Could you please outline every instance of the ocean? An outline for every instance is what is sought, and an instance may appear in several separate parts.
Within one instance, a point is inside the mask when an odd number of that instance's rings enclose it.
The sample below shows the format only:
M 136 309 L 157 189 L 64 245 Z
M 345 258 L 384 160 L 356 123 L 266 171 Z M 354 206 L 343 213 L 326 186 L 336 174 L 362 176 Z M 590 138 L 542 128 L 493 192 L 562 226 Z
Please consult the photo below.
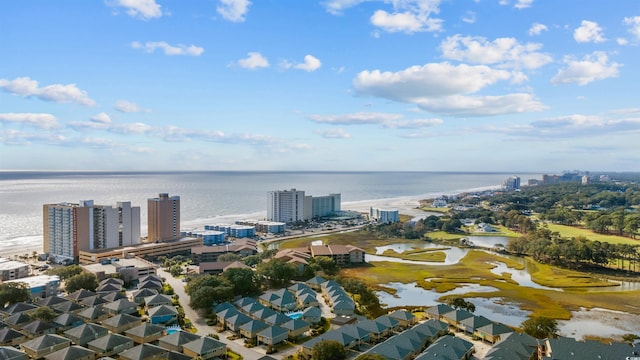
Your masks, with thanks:
M 266 215 L 267 192 L 273 190 L 286 190 L 294 188 L 305 191 L 307 195 L 320 196 L 332 193 L 341 193 L 342 203 L 409 197 L 432 197 L 442 194 L 454 194 L 469 190 L 498 186 L 506 178 L 513 175 L 520 176 L 524 184 L 528 178 L 541 178 L 540 174 L 422 172 L 254 172 L 226 171 L 204 172 L 12 172 L 0 172 L 0 250 L 15 247 L 38 246 L 42 241 L 42 205 L 47 203 L 76 202 L 83 200 L 92 200 L 101 205 L 114 205 L 119 201 L 130 201 L 141 208 L 142 235 L 146 234 L 147 199 L 162 193 L 181 196 L 181 222 L 183 229 L 195 228 L 204 223 L 228 223 L 238 218 L 263 219 Z

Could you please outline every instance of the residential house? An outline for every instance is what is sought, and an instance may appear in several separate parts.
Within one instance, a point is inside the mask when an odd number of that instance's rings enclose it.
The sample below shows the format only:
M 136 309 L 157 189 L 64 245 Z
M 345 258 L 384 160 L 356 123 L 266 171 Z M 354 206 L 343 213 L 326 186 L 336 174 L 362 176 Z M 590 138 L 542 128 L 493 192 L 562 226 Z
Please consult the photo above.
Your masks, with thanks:
M 64 297 L 68 300 L 78 303 L 85 298 L 97 295 L 97 293 L 88 290 L 82 289 L 80 289 Z
M 71 346 L 71 341 L 64 337 L 53 334 L 46 334 L 20 344 L 20 349 L 30 357 L 34 359 L 42 358 L 49 354 L 67 347 Z
M 164 305 L 169 306 L 173 306 L 173 302 L 171 296 L 170 296 L 163 294 L 155 294 L 144 298 L 143 304 L 149 309 L 154 307 Z
M 242 313 L 238 312 L 236 312 L 236 313 L 232 315 L 224 320 L 225 327 L 234 332 L 239 332 L 240 326 L 252 320 L 250 317 Z
M 113 333 L 116 334 L 121 334 L 125 332 L 125 331 L 141 324 L 141 318 L 126 314 L 119 314 L 102 321 L 101 324 L 103 326 Z
M 17 313 L 5 318 L 4 321 L 5 324 L 13 329 L 18 330 L 22 328 L 22 326 L 27 324 L 32 321 L 31 317 L 25 313 Z
M 258 320 L 253 320 L 253 319 L 239 326 L 240 334 L 246 338 L 251 339 L 256 338 L 257 334 L 269 326 L 268 324 L 262 321 Z
M 177 331 L 173 333 L 162 337 L 158 341 L 159 346 L 169 350 L 178 352 L 182 352 L 184 344 L 197 340 L 201 338 L 201 336 L 185 331 Z
M 280 325 L 280 326 L 288 331 L 289 339 L 296 339 L 303 336 L 307 332 L 310 330 L 310 325 L 306 321 L 299 319 L 291 319 L 291 320 Z
M 154 289 L 153 289 L 143 288 L 145 289 L 140 289 L 133 292 L 132 295 L 132 300 L 139 306 L 143 306 L 144 304 L 145 298 L 155 295 L 159 294 L 158 290 Z
M 170 351 L 161 347 L 155 345 L 144 343 L 124 351 L 119 354 L 119 360 L 148 360 L 165 359 L 169 360 L 176 359 L 192 359 L 192 357 L 188 356 L 175 352 Z
M 83 318 L 87 321 L 94 322 L 99 322 L 106 319 L 111 316 L 111 313 L 104 309 L 102 305 L 97 305 L 99 306 L 94 306 L 80 311 L 76 314 L 80 317 Z
M 452 336 L 444 336 L 439 338 L 417 357 L 414 360 L 430 360 L 434 359 L 451 360 L 466 360 L 471 359 L 474 349 L 473 344 L 458 337 Z
M 483 316 L 474 316 L 476 315 L 461 320 L 459 325 L 459 329 L 469 334 L 472 334 L 480 327 L 488 325 L 492 323 L 492 321 Z
M 63 332 L 74 327 L 79 326 L 85 323 L 84 319 L 72 313 L 62 313 L 52 320 L 52 323 L 57 327 L 57 331 Z
M 87 323 L 74 328 L 68 330 L 64 332 L 64 336 L 73 341 L 77 345 L 85 346 L 89 341 L 97 339 L 108 334 L 109 330 L 105 327 L 100 326 L 92 323 Z
M 30 303 L 18 302 L 2 309 L 0 309 L 0 314 L 6 317 L 20 313 L 29 314 L 39 307 L 38 306 Z
M 3 327 L 5 328 L 0 329 L 0 346 L 16 346 L 27 340 L 27 336 L 24 334 L 18 331 L 8 327 Z
M 164 336 L 165 327 L 148 323 L 143 323 L 126 331 L 125 332 L 125 336 L 131 338 L 135 343 L 140 344 L 149 343 L 155 341 Z
M 149 320 L 151 324 L 165 324 L 177 321 L 177 317 L 178 313 L 174 306 L 161 305 L 148 309 Z
M 45 360 L 91 360 L 95 359 L 96 352 L 81 346 L 74 345 L 61 349 L 45 356 Z
M 487 353 L 484 358 L 487 360 L 498 360 L 502 359 L 519 360 L 528 360 L 534 357 L 538 360 L 538 346 L 540 342 L 539 340 L 527 334 L 513 332 L 508 334 L 503 335 Z
M 443 315 L 450 312 L 454 310 L 451 306 L 444 304 L 437 304 L 437 305 L 427 308 L 425 312 L 426 314 L 429 318 L 442 321 L 443 319 Z
M 30 339 L 32 339 L 42 335 L 48 334 L 52 334 L 56 332 L 56 328 L 52 323 L 40 320 L 35 320 L 22 326 L 21 332 L 25 334 Z
M 134 347 L 134 341 L 128 337 L 118 334 L 110 333 L 106 335 L 98 338 L 87 343 L 88 348 L 94 351 L 99 357 L 114 356 L 126 350 Z
M 396 319 L 399 323 L 400 328 L 406 329 L 407 328 L 414 326 L 417 322 L 417 318 L 411 313 L 405 310 L 396 310 L 391 313 L 387 315 L 390 317 Z
M 87 308 L 79 303 L 78 303 L 71 301 L 67 301 L 50 306 L 52 309 L 58 312 L 67 313 L 72 313 L 76 314 L 85 309 Z
M 137 304 L 126 299 L 120 299 L 113 302 L 103 305 L 103 308 L 107 311 L 112 315 L 123 314 L 133 314 L 137 312 Z
M 23 352 L 18 350 L 13 347 L 9 346 L 0 346 L 0 359 L 5 360 L 27 360 L 27 355 Z
M 493 344 L 501 340 L 501 338 L 510 333 L 514 332 L 512 329 L 500 323 L 490 322 L 492 323 L 477 328 L 474 332 L 474 336 Z
M 320 291 L 321 289 L 321 284 L 325 283 L 326 281 L 325 279 L 319 276 L 314 276 L 314 277 L 306 281 L 305 284 L 306 284 L 313 289 L 317 291 Z
M 285 315 L 282 313 L 271 310 L 273 314 L 261 320 L 270 325 L 280 325 L 287 322 L 291 320 L 290 316 Z
M 257 343 L 260 344 L 260 343 L 268 345 L 272 345 L 272 346 L 287 340 L 289 331 L 279 326 L 270 326 L 260 331 L 257 335 Z
M 315 324 L 320 322 L 322 317 L 322 312 L 320 308 L 318 307 L 312 306 L 314 307 L 309 307 L 303 310 L 302 316 L 302 320 L 306 321 L 310 323 Z
M 442 321 L 446 323 L 451 327 L 457 331 L 462 331 L 465 329 L 461 322 L 465 319 L 470 318 L 474 316 L 471 312 L 465 310 L 457 309 L 442 315 Z
M 189 343 L 183 345 L 183 353 L 193 358 L 198 357 L 204 360 L 211 359 L 218 357 L 222 357 L 226 356 L 227 348 L 225 344 L 210 337 L 204 335 L 204 337 Z

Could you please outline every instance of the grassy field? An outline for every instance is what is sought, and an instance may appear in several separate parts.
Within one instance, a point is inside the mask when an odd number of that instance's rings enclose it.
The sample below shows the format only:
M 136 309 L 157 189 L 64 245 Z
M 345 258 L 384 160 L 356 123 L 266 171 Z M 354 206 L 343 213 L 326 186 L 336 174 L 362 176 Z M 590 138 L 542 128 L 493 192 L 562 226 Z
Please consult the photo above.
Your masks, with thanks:
M 549 223 L 545 223 L 552 232 L 557 232 L 564 237 L 578 237 L 580 236 L 592 241 L 606 242 L 616 244 L 621 244 L 640 245 L 640 240 L 615 235 L 599 234 L 588 229 Z
M 459 263 L 451 265 L 418 265 L 393 262 L 373 262 L 361 267 L 347 268 L 340 271 L 342 276 L 360 279 L 372 288 L 393 293 L 393 289 L 387 288 L 383 285 L 393 282 L 408 283 L 416 282 L 422 288 L 442 293 L 470 283 L 494 287 L 497 291 L 461 294 L 465 297 L 502 298 L 506 301 L 517 303 L 523 310 L 531 311 L 533 316 L 546 316 L 558 319 L 569 319 L 572 311 L 582 307 L 589 308 L 595 307 L 640 314 L 640 290 L 621 292 L 612 291 L 586 292 L 580 287 L 608 287 L 612 283 L 602 279 L 602 275 L 593 275 L 537 263 L 529 259 L 508 257 L 472 249 Z M 365 231 L 356 231 L 284 241 L 280 245 L 281 249 L 309 245 L 312 241 L 321 239 L 327 244 L 351 244 L 359 247 L 370 253 L 375 253 L 375 247 L 393 244 L 421 244 L 422 240 L 410 240 L 398 238 L 376 239 Z M 546 290 L 519 286 L 511 277 L 509 273 L 495 274 L 491 272 L 497 262 L 504 262 L 509 267 L 517 269 L 527 269 L 536 283 L 548 287 L 561 288 L 565 291 Z M 385 255 L 413 260 L 434 261 L 443 256 L 442 248 L 424 250 L 417 247 L 401 254 L 385 252 Z M 428 235 L 435 239 L 442 239 L 446 243 L 454 245 L 461 236 L 435 232 Z M 640 280 L 640 276 L 629 280 Z
M 527 267 L 538 266 L 531 269 L 533 280 L 543 285 L 564 288 L 564 291 L 545 290 L 519 286 L 507 273 L 497 275 L 489 271 L 494 267 L 493 262 L 504 262 L 510 267 L 521 269 L 525 266 L 520 262 L 494 254 L 473 250 L 457 264 L 441 266 L 418 265 L 387 262 L 374 262 L 365 267 L 344 269 L 340 272 L 343 276 L 361 279 L 373 288 L 393 293 L 390 289 L 383 287 L 389 282 L 411 283 L 415 282 L 422 288 L 442 293 L 470 283 L 486 286 L 496 287 L 496 291 L 490 292 L 468 293 L 455 296 L 492 298 L 497 297 L 516 303 L 524 310 L 531 311 L 533 316 L 546 316 L 558 319 L 569 319 L 571 315 L 570 311 L 583 307 L 590 308 L 597 307 L 640 314 L 639 297 L 640 291 L 618 292 L 584 292 L 574 288 L 581 286 L 610 286 L 609 282 L 588 274 L 536 264 L 528 263 Z M 446 301 L 446 297 L 439 300 Z

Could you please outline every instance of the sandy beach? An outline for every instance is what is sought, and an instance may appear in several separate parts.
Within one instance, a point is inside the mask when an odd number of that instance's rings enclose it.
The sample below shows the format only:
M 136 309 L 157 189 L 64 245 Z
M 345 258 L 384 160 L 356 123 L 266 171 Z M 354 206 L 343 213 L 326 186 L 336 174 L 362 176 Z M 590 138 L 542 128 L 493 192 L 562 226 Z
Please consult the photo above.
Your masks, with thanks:
M 424 197 L 415 196 L 410 197 L 405 197 L 349 202 L 342 203 L 342 210 L 348 210 L 368 213 L 370 207 L 385 209 L 398 209 L 401 214 L 413 216 L 425 215 L 424 211 L 417 209 L 419 202 Z M 22 244 L 13 241 L 10 245 L 5 244 L 0 251 L 0 257 L 9 258 L 14 258 L 15 255 L 19 256 L 27 254 L 31 256 L 33 252 L 42 253 L 43 249 L 42 244 L 35 244 L 31 242 L 26 242 Z M 192 220 L 183 221 L 182 226 L 183 230 L 202 229 L 206 224 L 225 223 L 232 223 L 238 220 L 246 219 L 246 215 L 226 215 L 213 218 Z M 255 212 L 255 218 L 262 219 L 266 216 L 266 212 Z

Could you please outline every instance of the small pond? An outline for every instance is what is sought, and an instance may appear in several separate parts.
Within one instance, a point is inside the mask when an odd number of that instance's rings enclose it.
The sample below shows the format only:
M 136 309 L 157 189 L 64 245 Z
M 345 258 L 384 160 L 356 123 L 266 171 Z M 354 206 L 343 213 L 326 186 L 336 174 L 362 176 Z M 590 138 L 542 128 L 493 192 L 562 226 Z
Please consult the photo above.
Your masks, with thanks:
M 376 292 L 380 302 L 388 307 L 411 306 L 423 306 L 427 307 L 436 305 L 440 303 L 438 300 L 441 296 L 463 294 L 471 292 L 491 292 L 499 290 L 493 287 L 474 284 L 465 284 L 453 290 L 441 293 L 431 290 L 426 290 L 418 287 L 416 283 L 403 284 L 393 282 L 384 285 L 394 289 L 398 292 L 394 295 L 381 291 Z M 514 326 L 519 326 L 528 316 L 530 312 L 522 310 L 515 304 L 507 302 L 500 298 L 466 298 L 467 301 L 471 301 L 476 307 L 475 314 L 484 316 L 491 320 Z
M 477 236 L 471 235 L 466 237 L 471 243 L 471 245 L 487 248 L 493 248 L 497 245 L 501 245 L 505 248 L 510 238 L 503 236 Z
M 632 333 L 636 334 L 640 333 L 640 315 L 631 314 L 622 312 L 596 308 L 590 310 L 582 308 L 580 311 L 573 311 L 571 320 L 566 321 L 560 320 L 558 324 L 560 334 L 564 336 L 573 337 L 577 339 L 582 339 L 586 336 L 590 336 L 608 337 L 621 339 L 622 335 Z

